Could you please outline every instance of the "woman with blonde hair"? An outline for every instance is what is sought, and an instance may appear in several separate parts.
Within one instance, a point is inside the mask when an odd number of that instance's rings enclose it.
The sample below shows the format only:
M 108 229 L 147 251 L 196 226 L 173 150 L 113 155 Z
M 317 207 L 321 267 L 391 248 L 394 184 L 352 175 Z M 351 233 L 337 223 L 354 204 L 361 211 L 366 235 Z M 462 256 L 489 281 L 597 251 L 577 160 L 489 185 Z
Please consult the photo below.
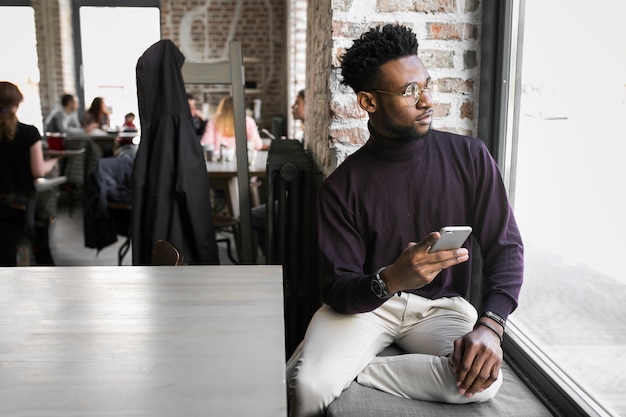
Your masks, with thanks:
M 0 81 L 0 221 L 10 223 L 15 222 L 17 218 L 25 216 L 13 208 L 23 205 L 25 201 L 35 195 L 36 190 L 34 180 L 45 175 L 53 169 L 59 159 L 52 159 L 44 160 L 42 142 L 42 138 L 36 127 L 21 123 L 18 119 L 16 113 L 20 104 L 23 100 L 23 96 L 18 87 L 10 82 Z M 4 231 L 0 246 L 0 265 L 16 265 L 16 241 L 20 237 Z
M 219 152 L 221 144 L 228 148 L 236 149 L 234 125 L 234 118 L 233 101 L 232 96 L 225 96 L 220 101 L 215 114 L 208 122 L 203 136 L 201 140 L 201 145 L 208 145 L 213 144 L 215 151 Z M 260 137 L 256 123 L 253 118 L 246 116 L 246 128 L 247 142 L 257 150 L 262 149 L 263 143 Z

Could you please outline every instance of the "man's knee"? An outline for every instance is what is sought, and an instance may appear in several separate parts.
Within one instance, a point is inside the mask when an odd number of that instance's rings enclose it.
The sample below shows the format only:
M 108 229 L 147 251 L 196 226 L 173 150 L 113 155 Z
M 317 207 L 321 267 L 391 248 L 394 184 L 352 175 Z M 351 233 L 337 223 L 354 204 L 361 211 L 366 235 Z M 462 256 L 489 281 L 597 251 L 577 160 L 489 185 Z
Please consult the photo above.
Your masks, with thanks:
M 337 379 L 336 375 L 330 369 L 326 369 L 322 366 L 318 367 L 306 366 L 301 362 L 296 368 L 292 380 L 289 380 L 291 417 L 318 416 L 323 415 L 326 409 L 331 402 L 340 395 L 345 386 L 344 382 Z
M 458 392 L 458 388 L 454 387 L 445 402 L 463 404 L 473 403 L 484 402 L 488 401 L 495 397 L 501 386 L 503 381 L 503 376 L 501 370 L 497 380 L 494 381 L 489 387 L 482 391 L 474 394 L 470 397 L 466 397 Z

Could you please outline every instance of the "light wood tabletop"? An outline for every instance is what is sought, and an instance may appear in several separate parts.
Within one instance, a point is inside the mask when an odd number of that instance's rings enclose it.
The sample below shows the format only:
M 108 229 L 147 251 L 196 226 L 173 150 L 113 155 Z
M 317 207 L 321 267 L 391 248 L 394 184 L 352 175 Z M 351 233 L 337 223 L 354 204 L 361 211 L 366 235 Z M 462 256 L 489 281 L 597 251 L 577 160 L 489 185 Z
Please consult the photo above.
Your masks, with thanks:
M 254 265 L 250 266 L 108 267 L 56 267 L 0 268 L 0 415 L 59 416 L 286 416 L 285 365 L 282 270 L 280 266 Z

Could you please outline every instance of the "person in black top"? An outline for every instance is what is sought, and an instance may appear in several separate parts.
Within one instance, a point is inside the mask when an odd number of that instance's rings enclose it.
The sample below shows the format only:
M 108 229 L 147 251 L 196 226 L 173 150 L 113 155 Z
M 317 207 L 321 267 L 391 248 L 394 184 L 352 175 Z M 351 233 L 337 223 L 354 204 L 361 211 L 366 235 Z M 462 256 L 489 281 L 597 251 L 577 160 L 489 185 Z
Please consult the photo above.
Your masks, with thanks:
M 55 158 L 44 160 L 42 138 L 36 127 L 22 123 L 18 119 L 16 113 L 20 104 L 23 100 L 23 96 L 18 87 L 10 82 L 2 81 L 0 85 L 0 221 L 6 225 L 18 223 L 18 229 L 12 234 L 4 227 L 0 252 L 0 265 L 16 265 L 16 244 L 23 231 L 25 214 L 15 207 L 25 207 L 28 201 L 34 199 L 36 190 L 34 180 L 44 176 L 54 168 L 59 159 Z M 46 265 L 52 262 L 48 252 L 46 256 Z

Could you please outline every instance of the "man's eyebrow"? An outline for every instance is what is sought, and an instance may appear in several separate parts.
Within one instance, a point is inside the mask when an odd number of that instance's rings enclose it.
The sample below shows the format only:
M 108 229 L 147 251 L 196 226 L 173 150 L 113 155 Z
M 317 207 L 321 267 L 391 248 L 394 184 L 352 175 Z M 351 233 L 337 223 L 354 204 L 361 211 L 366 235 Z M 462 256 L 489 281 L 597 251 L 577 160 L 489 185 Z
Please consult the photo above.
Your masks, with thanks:
M 410 84 L 414 83 L 419 85 L 421 84 L 417 81 L 411 81 L 406 83 L 401 87 L 403 88 L 407 88 Z M 432 81 L 432 77 L 429 75 L 426 80 L 425 79 L 424 85 L 429 83 Z

